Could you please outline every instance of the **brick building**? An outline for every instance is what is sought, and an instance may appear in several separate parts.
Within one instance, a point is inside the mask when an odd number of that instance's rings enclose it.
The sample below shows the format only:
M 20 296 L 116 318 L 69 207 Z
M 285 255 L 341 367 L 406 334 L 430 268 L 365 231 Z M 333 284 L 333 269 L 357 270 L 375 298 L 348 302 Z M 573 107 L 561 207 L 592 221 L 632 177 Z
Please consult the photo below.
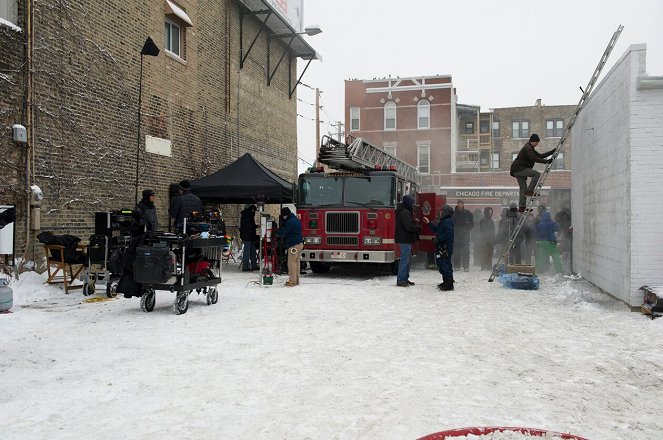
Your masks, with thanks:
M 168 185 L 184 178 L 197 178 L 221 168 L 248 152 L 284 179 L 296 179 L 296 113 L 297 57 L 312 60 L 318 56 L 290 21 L 275 13 L 267 13 L 263 2 L 236 0 L 155 0 L 88 2 L 64 2 L 53 0 L 8 1 L 9 9 L 0 27 L 0 101 L 0 151 L 5 169 L 0 180 L 0 202 L 18 205 L 19 243 L 28 235 L 28 244 L 35 242 L 28 224 L 31 210 L 26 207 L 29 185 L 37 184 L 45 193 L 41 206 L 41 229 L 87 237 L 92 229 L 94 211 L 133 207 L 138 159 L 138 189 L 155 188 L 160 223 L 167 224 Z M 141 66 L 141 48 L 149 35 L 161 50 L 159 56 L 142 56 L 141 132 L 138 136 L 138 101 Z M 17 122 L 27 127 L 28 143 L 18 147 L 11 139 L 11 126 Z M 235 213 L 229 212 L 233 224 Z
M 496 211 L 517 199 L 517 182 L 509 174 L 510 163 L 532 133 L 538 133 L 542 140 L 539 151 L 547 151 L 555 147 L 575 109 L 574 105 L 556 106 L 544 106 L 539 99 L 534 106 L 492 109 L 483 113 L 479 105 L 459 104 L 451 76 L 432 76 L 428 77 L 394 78 L 367 80 L 349 80 L 345 82 L 345 114 L 347 134 L 363 138 L 405 161 L 417 166 L 422 176 L 422 190 L 446 194 L 452 204 L 458 198 L 464 198 L 470 210 L 492 205 Z M 556 163 L 556 169 L 549 175 L 540 201 L 556 210 L 570 197 L 570 157 L 571 147 L 569 138 L 565 144 L 565 151 Z

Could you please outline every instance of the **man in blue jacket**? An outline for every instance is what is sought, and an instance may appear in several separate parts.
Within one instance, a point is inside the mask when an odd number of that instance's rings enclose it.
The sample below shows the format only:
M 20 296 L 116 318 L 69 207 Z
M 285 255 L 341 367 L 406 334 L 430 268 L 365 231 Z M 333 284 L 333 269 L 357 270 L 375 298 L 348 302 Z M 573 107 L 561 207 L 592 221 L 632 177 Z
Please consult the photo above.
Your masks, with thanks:
M 289 287 L 297 286 L 299 284 L 300 264 L 301 253 L 303 248 L 303 239 L 301 221 L 293 214 L 289 208 L 285 207 L 281 211 L 281 217 L 282 219 L 281 226 L 277 231 L 276 235 L 283 238 L 288 258 L 287 262 L 289 278 L 285 285 Z
M 424 217 L 424 221 L 435 234 L 436 250 L 435 254 L 437 267 L 443 278 L 443 283 L 439 284 L 438 288 L 443 291 L 447 291 L 454 290 L 454 282 L 453 275 L 452 258 L 454 243 L 454 224 L 452 220 L 452 216 L 454 211 L 452 207 L 448 205 L 444 205 L 440 222 L 436 225 L 429 222 L 428 218 Z

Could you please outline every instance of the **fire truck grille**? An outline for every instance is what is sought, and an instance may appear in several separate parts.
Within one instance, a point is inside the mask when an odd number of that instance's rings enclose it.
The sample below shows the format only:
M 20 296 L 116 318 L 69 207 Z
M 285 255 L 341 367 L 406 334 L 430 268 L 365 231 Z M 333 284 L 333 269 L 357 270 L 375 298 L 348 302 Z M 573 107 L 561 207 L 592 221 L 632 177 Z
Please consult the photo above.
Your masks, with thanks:
M 359 240 L 358 236 L 328 236 L 327 239 L 327 245 L 338 246 L 358 246 Z
M 359 234 L 359 212 L 326 212 L 326 233 L 342 233 Z

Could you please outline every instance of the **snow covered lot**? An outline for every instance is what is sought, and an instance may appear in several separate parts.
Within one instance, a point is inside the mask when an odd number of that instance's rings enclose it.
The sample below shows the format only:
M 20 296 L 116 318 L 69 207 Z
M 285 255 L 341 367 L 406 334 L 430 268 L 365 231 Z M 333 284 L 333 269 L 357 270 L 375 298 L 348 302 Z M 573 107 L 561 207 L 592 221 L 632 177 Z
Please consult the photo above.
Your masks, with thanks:
M 4 439 L 146 439 L 163 438 L 206 439 L 415 439 L 437 431 L 467 426 L 523 426 L 568 432 L 595 440 L 614 439 L 661 439 L 663 431 L 663 319 L 652 320 L 631 311 L 584 281 L 561 276 L 542 276 L 539 291 L 517 291 L 487 281 L 489 272 L 457 272 L 455 292 L 440 292 L 435 285 L 442 281 L 439 273 L 414 266 L 411 278 L 417 286 L 396 288 L 394 276 L 347 269 L 302 276 L 300 287 L 290 288 L 256 286 L 257 273 L 239 273 L 234 265 L 225 269 L 218 304 L 210 306 L 194 294 L 186 315 L 173 315 L 171 293 L 158 291 L 155 311 L 142 313 L 137 298 L 85 303 L 80 290 L 66 296 L 58 286 L 42 286 L 43 277 L 31 272 L 12 282 L 15 302 L 12 314 L 0 315 L 0 437 Z

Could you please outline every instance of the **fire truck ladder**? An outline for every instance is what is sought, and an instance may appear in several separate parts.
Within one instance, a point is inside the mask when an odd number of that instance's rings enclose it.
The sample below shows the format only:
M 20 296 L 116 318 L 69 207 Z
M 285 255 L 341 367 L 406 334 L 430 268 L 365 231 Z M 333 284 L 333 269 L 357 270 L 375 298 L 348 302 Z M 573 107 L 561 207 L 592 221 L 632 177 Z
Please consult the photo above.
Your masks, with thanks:
M 601 72 L 623 29 L 623 25 L 619 25 L 617 29 L 614 33 L 597 66 L 585 90 L 581 89 L 583 93 L 578 104 L 575 112 L 571 118 L 552 156 L 553 162 L 546 165 L 544 172 L 541 175 L 534 191 L 534 194 L 527 205 L 526 213 L 533 208 L 535 200 L 540 196 L 540 192 L 550 171 L 552 170 L 554 161 L 563 150 L 564 144 L 574 125 L 578 115 L 584 107 L 589 96 L 593 88 L 599 77 Z M 514 242 L 526 219 L 526 215 L 522 215 L 516 226 L 512 232 L 509 241 L 505 247 L 500 257 L 495 265 L 488 281 L 492 283 L 499 272 L 498 268 L 501 262 L 505 260 L 506 256 L 513 246 Z
M 328 136 L 323 136 L 318 158 L 318 162 L 339 169 L 349 171 L 365 171 L 374 170 L 376 163 L 389 169 L 394 168 L 397 175 L 411 182 L 418 183 L 419 174 L 416 168 L 362 139 L 349 136 L 350 144 L 345 144 Z

